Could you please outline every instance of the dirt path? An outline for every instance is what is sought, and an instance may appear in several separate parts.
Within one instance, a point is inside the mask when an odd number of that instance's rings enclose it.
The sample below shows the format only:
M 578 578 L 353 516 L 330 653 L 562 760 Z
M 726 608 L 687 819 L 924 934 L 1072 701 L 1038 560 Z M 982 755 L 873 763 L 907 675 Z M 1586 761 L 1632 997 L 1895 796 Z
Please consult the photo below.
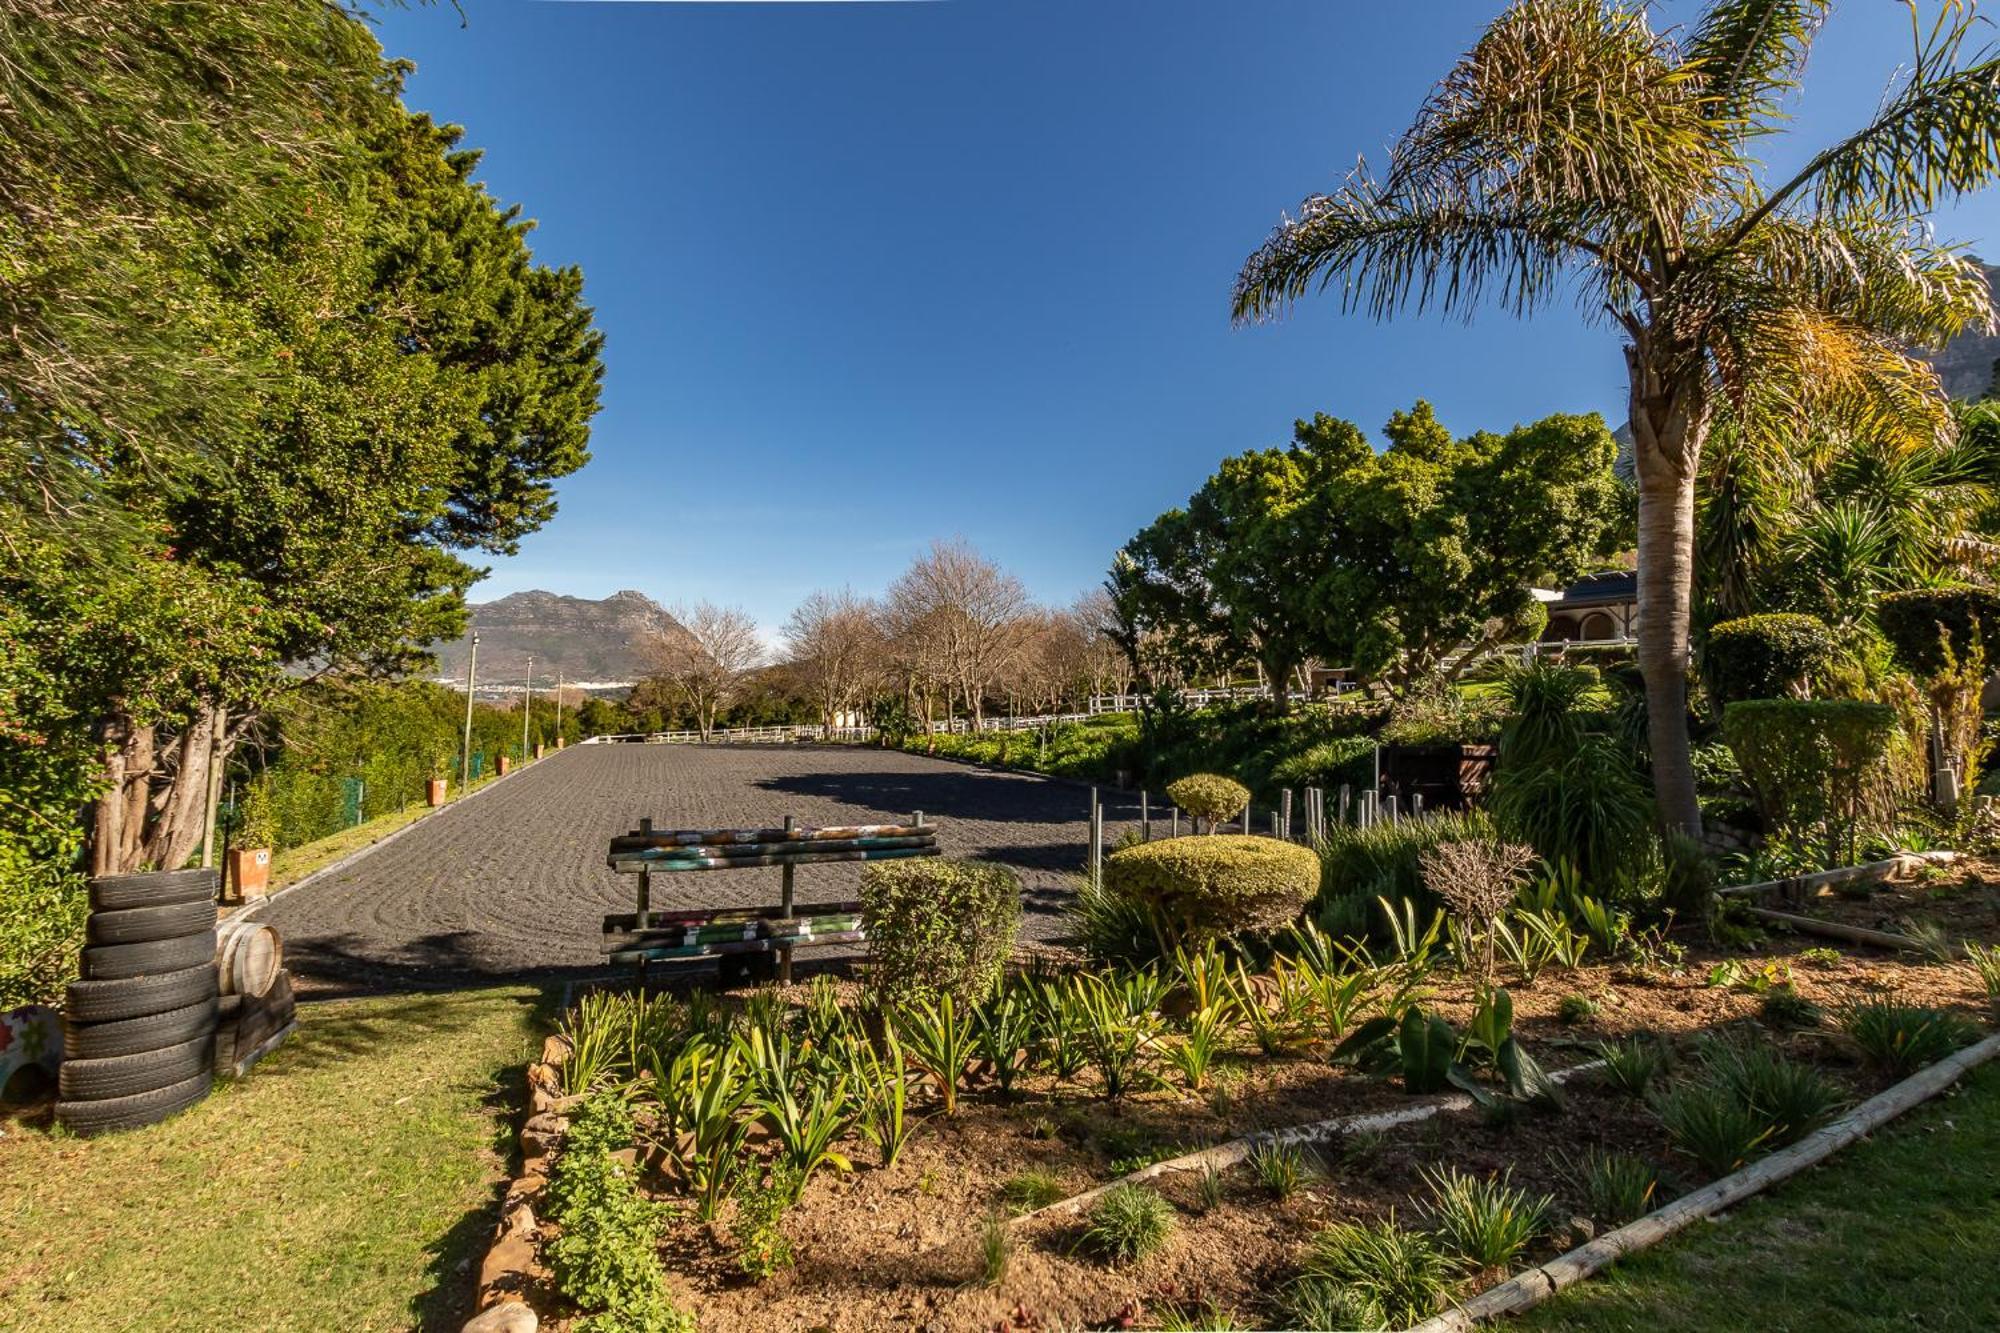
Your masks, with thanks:
M 728 827 L 778 823 L 789 813 L 810 826 L 875 821 L 920 810 L 938 825 L 946 854 L 996 859 L 1020 871 L 1024 890 L 1024 938 L 1047 939 L 1059 933 L 1067 878 L 1080 870 L 1086 850 L 1088 794 L 1073 785 L 870 748 L 750 746 L 594 745 L 563 752 L 410 829 L 401 837 L 350 867 L 276 899 L 260 913 L 284 938 L 288 963 L 306 988 L 416 987 L 531 975 L 600 974 L 600 917 L 632 906 L 632 884 L 603 865 L 608 839 L 649 815 L 659 827 Z M 719 905 L 777 901 L 777 869 L 686 876 L 662 901 Z M 832 864 L 798 870 L 799 901 L 853 897 L 858 867 Z

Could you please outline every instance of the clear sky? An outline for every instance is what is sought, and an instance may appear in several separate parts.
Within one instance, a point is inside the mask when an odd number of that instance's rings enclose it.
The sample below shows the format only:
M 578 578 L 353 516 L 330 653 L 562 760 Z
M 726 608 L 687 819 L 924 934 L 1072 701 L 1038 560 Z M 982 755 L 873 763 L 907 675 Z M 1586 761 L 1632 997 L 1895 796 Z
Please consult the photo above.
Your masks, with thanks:
M 1393 141 L 1432 84 L 1500 8 L 1498 0 L 919 0 L 909 3 L 567 3 L 560 0 L 464 0 L 377 16 L 387 52 L 416 61 L 409 103 L 467 128 L 490 189 L 540 222 L 533 243 L 542 261 L 581 265 L 608 351 L 591 465 L 560 487 L 561 514 L 474 591 L 478 601 L 529 587 L 591 597 L 633 587 L 668 603 L 704 599 L 744 606 L 770 630 L 816 585 L 876 592 L 934 537 L 963 536 L 1057 603 L 1097 583 L 1114 549 L 1161 510 L 1183 501 L 1225 454 L 1286 441 L 1293 419 L 1322 409 L 1376 430 L 1393 410 L 1426 396 L 1453 430 L 1499 429 L 1555 411 L 1598 411 L 1622 421 L 1623 370 L 1614 336 L 1565 308 L 1524 324 L 1494 310 L 1467 324 L 1423 316 L 1380 325 L 1319 299 L 1276 325 L 1232 329 L 1227 302 L 1234 272 L 1286 208 Z M 1768 150 L 1781 167 L 1865 119 L 1909 46 L 1907 10 L 1895 0 L 1843 0 L 1815 52 L 1792 142 Z M 1991 191 L 1938 217 L 1941 235 L 2000 251 L 2000 200 Z M 1671 2 L 1663 24 L 1698 12 Z

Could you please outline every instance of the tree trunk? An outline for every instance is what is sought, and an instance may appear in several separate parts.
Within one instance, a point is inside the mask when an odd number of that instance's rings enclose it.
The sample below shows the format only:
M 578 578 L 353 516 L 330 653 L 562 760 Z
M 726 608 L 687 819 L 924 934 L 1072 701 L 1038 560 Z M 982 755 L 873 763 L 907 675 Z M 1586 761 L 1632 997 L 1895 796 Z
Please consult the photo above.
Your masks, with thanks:
M 1632 424 L 1639 489 L 1637 548 L 1637 657 L 1645 683 L 1649 741 L 1658 813 L 1663 829 L 1700 835 L 1701 823 L 1686 723 L 1690 614 L 1694 575 L 1694 511 L 1696 470 L 1707 419 L 1699 380 L 1684 378 L 1669 385 L 1646 365 L 1639 350 L 1627 348 L 1632 382 Z

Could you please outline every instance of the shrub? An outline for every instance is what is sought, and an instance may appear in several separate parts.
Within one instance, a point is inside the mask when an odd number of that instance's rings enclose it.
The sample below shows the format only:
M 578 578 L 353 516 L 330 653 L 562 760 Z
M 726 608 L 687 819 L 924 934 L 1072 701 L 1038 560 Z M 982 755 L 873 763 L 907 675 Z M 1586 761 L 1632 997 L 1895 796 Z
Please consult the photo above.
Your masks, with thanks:
M 1903 1076 L 1948 1056 L 1977 1037 L 1976 1029 L 1967 1019 L 1944 1010 L 1883 1000 L 1855 1003 L 1840 1014 L 1841 1026 L 1860 1048 L 1871 1065 Z
M 1990 644 L 2000 630 L 2000 592 L 1968 586 L 1951 586 L 1889 593 L 1880 600 L 1876 620 L 1899 665 L 1921 677 L 1936 677 L 1970 656 L 1975 644 Z
M 1459 1172 L 1455 1168 L 1422 1173 L 1430 1192 L 1436 1233 L 1447 1250 L 1473 1269 L 1482 1270 L 1504 1266 L 1539 1233 L 1554 1202 L 1550 1195 L 1532 1198 L 1524 1191 L 1510 1186 L 1510 1172 L 1498 1178 L 1479 1178 Z
M 551 1217 L 562 1230 L 548 1248 L 557 1284 L 562 1293 L 585 1311 L 600 1312 L 585 1324 L 653 1333 L 693 1333 L 693 1319 L 672 1306 L 655 1246 L 664 1210 L 641 1195 L 633 1178 L 633 1168 L 613 1154 L 633 1144 L 635 1128 L 630 1107 L 616 1092 L 589 1096 L 572 1120 L 556 1162 L 549 1193 Z
M 1494 782 L 1491 806 L 1495 821 L 1506 835 L 1526 842 L 1548 861 L 1572 863 L 1588 885 L 1610 884 L 1637 872 L 1651 844 L 1653 807 L 1647 788 L 1622 744 L 1610 735 L 1590 734 L 1564 753 L 1551 753 L 1531 764 L 1504 758 Z
M 1346 736 L 1325 741 L 1288 756 L 1271 769 L 1271 780 L 1281 787 L 1335 787 L 1342 784 L 1365 788 L 1372 781 L 1373 757 L 1377 742 L 1370 736 Z
M 749 1185 L 739 1193 L 731 1231 L 738 1245 L 738 1266 L 753 1281 L 761 1282 L 792 1265 L 795 1253 L 779 1225 L 803 1185 L 794 1168 L 782 1164 L 774 1166 L 762 1182 Z
M 1399 1228 L 1393 1220 L 1368 1226 L 1346 1223 L 1332 1224 L 1315 1235 L 1301 1270 L 1302 1279 L 1324 1281 L 1374 1303 L 1384 1320 L 1399 1328 L 1418 1323 L 1438 1312 L 1451 1286 L 1447 1257 L 1428 1236 Z M 1344 1327 L 1339 1324 L 1315 1325 L 1311 1327 Z
M 1533 850 L 1525 846 L 1486 841 L 1444 842 L 1419 852 L 1419 864 L 1426 886 L 1446 902 L 1453 914 L 1484 943 L 1479 979 L 1483 982 L 1492 978 L 1495 924 L 1515 902 L 1521 881 L 1536 858 Z
M 1719 1085 L 1697 1081 L 1661 1092 L 1651 1098 L 1652 1107 L 1674 1146 L 1715 1176 L 1725 1175 L 1737 1169 L 1764 1147 L 1774 1128 L 1771 1121 Z
M 1316 849 L 1320 859 L 1320 888 L 1310 912 L 1325 932 L 1338 936 L 1353 932 L 1339 929 L 1327 914 L 1342 912 L 1342 902 L 1359 902 L 1363 906 L 1355 915 L 1368 920 L 1370 906 L 1379 895 L 1392 903 L 1413 902 L 1427 917 L 1440 901 L 1425 887 L 1419 858 L 1422 852 L 1443 843 L 1493 839 L 1493 825 L 1483 814 L 1438 813 L 1391 822 L 1383 820 L 1369 826 L 1332 823 Z
M 1020 882 L 1006 867 L 979 862 L 926 859 L 907 859 L 868 864 L 862 876 L 861 895 L 867 920 L 871 983 L 880 997 L 895 1004 L 952 994 L 961 1009 L 970 1010 L 994 987 L 1010 954 L 1021 917 Z
M 1247 808 L 1251 793 L 1243 785 L 1229 778 L 1213 774 L 1194 774 L 1169 784 L 1166 789 L 1167 797 L 1176 805 L 1198 820 L 1205 821 L 1211 831 L 1217 823 L 1233 818 Z
M 65 985 L 77 975 L 88 907 L 84 877 L 33 857 L 0 838 L 0 1011 L 27 1004 L 61 1005 Z
M 1195 942 L 1247 932 L 1268 932 L 1292 923 L 1317 889 L 1320 878 L 1320 861 L 1309 848 L 1275 839 L 1238 835 L 1226 835 L 1159 840 L 1123 849 L 1106 858 L 1103 874 L 1107 892 L 1117 899 L 1149 906 L 1169 943 Z
M 1560 1022 L 1571 1025 L 1583 1023 L 1594 1017 L 1597 1011 L 1596 1003 L 1578 992 L 1563 995 L 1558 1003 L 1557 1016 Z
M 1564 1163 L 1565 1173 L 1584 1197 L 1592 1219 L 1602 1224 L 1621 1226 L 1649 1212 L 1659 1183 L 1658 1172 L 1652 1164 L 1635 1156 L 1594 1148 L 1587 1151 L 1579 1162 Z
M 1887 705 L 1860 701 L 1748 700 L 1726 705 L 1722 730 L 1764 815 L 1775 830 L 1817 840 L 1829 865 L 1849 862 L 1857 855 L 1861 824 L 1887 816 L 1894 798 L 1891 756 L 1901 735 L 1895 711 Z
M 1156 1192 L 1131 1184 L 1119 1184 L 1112 1187 L 1091 1207 L 1083 1239 L 1086 1245 L 1112 1263 L 1133 1261 L 1154 1253 L 1166 1240 L 1174 1227 L 1175 1217 L 1173 1207 Z
M 1709 632 L 1702 657 L 1705 681 L 1718 706 L 1739 700 L 1776 698 L 1796 695 L 1809 680 L 1832 663 L 1837 649 L 1831 630 L 1819 619 L 1805 614 L 1775 613 L 1755 615 L 1716 624 Z
M 1759 1042 L 1740 1040 L 1711 1042 L 1702 1056 L 1709 1079 L 1770 1125 L 1769 1146 L 1780 1147 L 1795 1141 L 1821 1124 L 1842 1099 L 1841 1091 L 1814 1067 L 1788 1057 Z

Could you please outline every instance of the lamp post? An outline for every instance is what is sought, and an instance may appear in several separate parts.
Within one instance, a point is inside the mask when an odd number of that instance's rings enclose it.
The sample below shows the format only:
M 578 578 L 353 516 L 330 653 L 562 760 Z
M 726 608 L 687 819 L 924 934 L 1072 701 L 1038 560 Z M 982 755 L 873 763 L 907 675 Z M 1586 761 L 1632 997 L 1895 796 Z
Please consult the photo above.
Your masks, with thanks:
M 467 679 L 467 699 L 462 748 L 461 777 L 461 796 L 468 790 L 471 778 L 470 767 L 470 748 L 473 713 L 473 695 L 476 679 L 476 659 L 479 637 L 475 629 L 471 637 Z
M 559 667 L 558 680 L 555 696 L 555 724 L 556 744 L 560 748 L 562 744 L 562 710 L 563 700 L 562 693 L 564 676 Z
M 522 764 L 526 764 L 530 758 L 529 741 L 532 698 L 532 682 L 533 658 L 531 654 L 527 660 L 527 674 L 524 692 L 523 715 L 523 731 Z

